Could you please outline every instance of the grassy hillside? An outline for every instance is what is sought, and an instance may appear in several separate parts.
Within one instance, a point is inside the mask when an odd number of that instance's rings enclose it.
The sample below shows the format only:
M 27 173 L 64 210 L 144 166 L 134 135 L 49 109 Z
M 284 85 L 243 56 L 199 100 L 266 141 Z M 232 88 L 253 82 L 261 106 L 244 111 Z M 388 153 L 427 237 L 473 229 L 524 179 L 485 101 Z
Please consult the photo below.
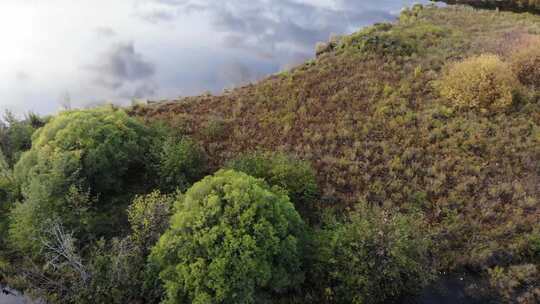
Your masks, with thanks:
M 473 6 L 478 8 L 499 9 L 521 12 L 525 12 L 527 11 L 536 13 L 540 12 L 540 1 L 536 0 L 473 0 L 442 0 L 449 4 L 464 4 Z
M 529 47 L 540 37 L 540 17 L 535 15 L 481 11 L 459 6 L 446 8 L 418 7 L 403 13 L 398 22 L 391 24 L 379 24 L 330 43 L 328 51 L 292 70 L 269 77 L 261 82 L 236 89 L 219 96 L 198 96 L 154 105 L 134 107 L 131 114 L 149 121 L 165 121 L 201 142 L 216 168 L 241 153 L 254 150 L 275 150 L 293 154 L 312 163 L 316 169 L 318 182 L 324 193 L 318 207 L 337 206 L 344 207 L 360 200 L 383 206 L 398 206 L 404 210 L 420 208 L 428 214 L 428 221 L 438 233 L 443 267 L 469 266 L 477 269 L 515 263 L 530 258 L 529 240 L 540 234 L 540 116 L 539 91 L 533 86 L 525 87 L 510 108 L 499 112 L 487 113 L 473 109 L 458 109 L 435 88 L 448 65 L 466 58 L 487 53 L 498 55 L 503 61 L 510 61 L 514 54 Z

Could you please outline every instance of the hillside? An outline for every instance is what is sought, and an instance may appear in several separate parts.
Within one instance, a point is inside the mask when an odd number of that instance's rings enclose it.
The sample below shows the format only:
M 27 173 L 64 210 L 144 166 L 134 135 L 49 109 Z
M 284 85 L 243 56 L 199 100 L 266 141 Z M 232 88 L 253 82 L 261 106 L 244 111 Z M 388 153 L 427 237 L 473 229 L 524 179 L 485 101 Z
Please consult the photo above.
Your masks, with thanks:
M 66 110 L 53 117 L 29 116 L 20 121 L 8 112 L 0 126 L 0 283 L 51 303 L 284 303 L 427 303 L 450 302 L 535 304 L 540 298 L 540 15 L 479 9 L 462 6 L 437 7 L 416 5 L 403 11 L 396 22 L 375 25 L 316 46 L 317 57 L 289 70 L 215 96 L 210 94 L 121 109 L 112 105 L 84 110 Z
M 344 207 L 359 200 L 384 206 L 419 207 L 428 213 L 433 229 L 441 229 L 440 241 L 449 267 L 462 266 L 483 267 L 519 260 L 526 236 L 539 233 L 540 211 L 540 115 L 537 89 L 527 90 L 526 101 L 505 112 L 488 115 L 472 110 L 461 111 L 452 109 L 434 87 L 446 64 L 479 54 L 493 53 L 507 61 L 514 53 L 531 45 L 540 37 L 540 17 L 528 14 L 500 13 L 493 11 L 479 11 L 460 6 L 441 9 L 420 6 L 403 14 L 397 23 L 376 25 L 334 42 L 333 49 L 294 69 L 218 96 L 189 97 L 182 100 L 134 108 L 131 113 L 148 121 L 165 121 L 201 142 L 216 169 L 240 153 L 255 150 L 283 151 L 307 160 L 314 165 L 323 196 L 319 203 L 320 208 L 335 205 Z
M 499 9 L 520 12 L 533 12 L 537 13 L 540 12 L 540 1 L 536 0 L 507 0 L 503 1 L 497 0 L 444 0 L 443 2 L 450 4 L 461 4 L 468 5 L 479 8 L 492 9 Z

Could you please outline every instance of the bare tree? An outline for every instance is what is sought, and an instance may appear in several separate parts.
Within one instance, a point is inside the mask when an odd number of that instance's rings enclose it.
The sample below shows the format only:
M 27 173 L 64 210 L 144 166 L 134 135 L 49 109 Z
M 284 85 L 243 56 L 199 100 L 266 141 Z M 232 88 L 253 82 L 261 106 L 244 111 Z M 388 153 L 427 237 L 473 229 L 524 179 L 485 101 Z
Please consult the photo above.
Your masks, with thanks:
M 45 255 L 47 258 L 46 266 L 50 267 L 55 270 L 70 269 L 76 273 L 81 283 L 86 284 L 89 280 L 90 276 L 77 251 L 72 233 L 66 232 L 59 221 L 52 221 L 51 223 L 44 232 L 44 237 L 42 237 L 41 241 Z

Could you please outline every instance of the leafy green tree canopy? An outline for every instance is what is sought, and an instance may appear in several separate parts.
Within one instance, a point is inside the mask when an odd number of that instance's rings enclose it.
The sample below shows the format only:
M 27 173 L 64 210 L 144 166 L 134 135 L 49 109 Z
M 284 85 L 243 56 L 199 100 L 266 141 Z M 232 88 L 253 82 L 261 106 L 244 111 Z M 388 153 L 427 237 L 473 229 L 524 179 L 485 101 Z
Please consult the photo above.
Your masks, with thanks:
M 146 166 L 145 153 L 148 147 L 149 130 L 135 119 L 131 118 L 122 110 L 109 106 L 88 110 L 82 110 L 68 111 L 61 113 L 34 134 L 32 142 L 32 149 L 23 155 L 22 159 L 15 167 L 16 173 L 23 183 L 28 183 L 34 175 L 51 173 L 51 164 L 54 160 L 63 159 L 63 163 L 71 162 L 74 164 L 68 168 L 71 172 L 65 174 L 78 174 L 90 187 L 93 193 L 105 193 L 123 191 L 132 173 L 137 173 Z
M 69 111 L 61 113 L 34 134 L 31 149 L 24 153 L 14 169 L 15 179 L 22 192 L 22 202 L 16 205 L 12 213 L 10 223 L 10 238 L 13 242 L 14 247 L 35 252 L 39 252 L 41 224 L 46 219 L 61 219 L 61 223 L 68 229 L 86 237 L 109 234 L 120 220 L 111 210 L 118 204 L 117 196 L 131 195 L 145 189 L 147 166 L 147 151 L 149 144 L 150 130 L 124 112 L 109 106 L 90 110 Z
M 237 171 L 240 171 L 252 176 L 263 179 L 271 185 L 279 187 L 287 191 L 289 197 L 299 212 L 306 218 L 310 218 L 312 215 L 315 201 L 318 197 L 318 187 L 314 170 L 308 162 L 295 159 L 285 154 L 279 153 L 266 153 L 258 152 L 256 153 L 243 155 L 229 163 L 228 167 Z
M 31 148 L 31 139 L 34 132 L 45 124 L 45 120 L 37 115 L 32 113 L 27 114 L 24 119 L 18 119 L 12 112 L 6 111 L 0 122 L 0 146 L 5 157 L 6 161 L 9 166 L 13 166 L 20 157 L 22 153 Z
M 167 295 L 164 303 L 263 303 L 276 296 L 293 288 L 303 281 L 301 258 L 301 241 L 304 231 L 303 222 L 286 195 L 281 191 L 274 191 L 262 180 L 231 170 L 221 170 L 214 175 L 207 177 L 190 188 L 181 201 L 176 202 L 177 211 L 172 217 L 170 229 L 162 236 L 153 251 L 150 258 L 162 266 L 161 277 L 164 282 Z
M 182 138 L 178 140 L 173 137 L 165 140 L 160 156 L 159 172 L 160 178 L 160 185 L 163 190 L 168 192 L 172 192 L 177 189 L 185 192 L 190 185 L 204 177 L 206 169 L 206 163 L 204 153 L 194 140 L 186 138 Z

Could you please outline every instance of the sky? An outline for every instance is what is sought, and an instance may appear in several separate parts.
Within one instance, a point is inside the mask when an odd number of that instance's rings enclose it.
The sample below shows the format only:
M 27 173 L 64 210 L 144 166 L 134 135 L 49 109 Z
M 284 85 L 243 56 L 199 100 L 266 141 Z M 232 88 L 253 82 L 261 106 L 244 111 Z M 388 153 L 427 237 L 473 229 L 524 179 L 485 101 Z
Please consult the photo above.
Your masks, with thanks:
M 258 80 L 267 75 L 287 69 L 313 57 L 316 42 L 328 40 L 331 34 L 347 34 L 374 23 L 394 20 L 403 7 L 427 0 L 213 0 L 0 0 L 0 111 L 8 109 L 19 114 L 31 111 L 41 114 L 51 114 L 63 107 L 86 107 L 107 102 L 127 104 L 134 99 L 158 100 L 199 94 L 207 91 L 218 93 L 225 89 Z

